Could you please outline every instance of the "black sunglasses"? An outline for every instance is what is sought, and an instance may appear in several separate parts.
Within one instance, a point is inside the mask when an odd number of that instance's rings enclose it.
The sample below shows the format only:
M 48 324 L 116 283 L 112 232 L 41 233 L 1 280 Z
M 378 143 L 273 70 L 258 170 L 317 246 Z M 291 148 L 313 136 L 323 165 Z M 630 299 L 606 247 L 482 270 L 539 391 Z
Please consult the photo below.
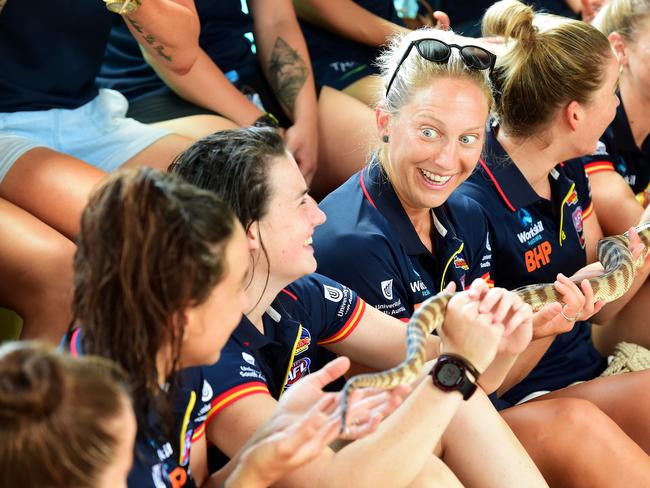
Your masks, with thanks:
M 399 70 L 399 69 L 410 53 L 414 45 L 418 52 L 423 58 L 436 63 L 446 63 L 449 59 L 452 52 L 452 48 L 457 48 L 465 65 L 469 68 L 479 70 L 488 70 L 491 76 L 496 60 L 496 55 L 481 47 L 470 45 L 462 46 L 455 44 L 448 44 L 440 40 L 426 38 L 428 39 L 419 39 L 411 42 L 408 48 L 403 56 L 400 60 L 388 84 L 386 91 L 387 96 Z

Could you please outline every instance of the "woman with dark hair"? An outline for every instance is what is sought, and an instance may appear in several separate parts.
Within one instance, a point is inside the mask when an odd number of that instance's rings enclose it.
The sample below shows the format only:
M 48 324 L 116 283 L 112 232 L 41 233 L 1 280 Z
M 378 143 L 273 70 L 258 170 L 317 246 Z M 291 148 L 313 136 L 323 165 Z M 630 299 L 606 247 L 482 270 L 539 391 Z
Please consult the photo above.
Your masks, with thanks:
M 79 326 L 70 331 L 65 341 L 72 355 L 91 354 L 114 360 L 128 375 L 138 427 L 134 462 L 128 480 L 130 486 L 195 486 L 189 467 L 191 443 L 202 437 L 205 417 L 210 407 L 212 388 L 191 367 L 215 362 L 248 303 L 244 290 L 248 269 L 247 249 L 243 230 L 230 209 L 212 193 L 200 190 L 171 175 L 148 169 L 115 173 L 94 192 L 83 214 L 75 262 L 74 312 Z M 306 383 L 298 389 L 312 401 L 288 398 L 247 449 L 235 474 L 229 481 L 235 486 L 266 486 L 290 469 L 310 459 L 337 436 L 336 419 L 330 416 L 336 406 L 336 399 L 322 394 L 319 384 Z M 314 379 L 324 385 L 342 374 L 346 367 L 339 362 Z M 276 464 L 274 471 L 260 471 L 261 462 L 270 459 Z M 293 429 L 295 422 L 302 422 L 302 430 Z M 285 453 L 287 447 L 294 448 L 289 456 Z
M 216 393 L 207 417 L 206 438 L 230 459 L 274 409 L 278 399 L 292 392 L 294 383 L 318 368 L 323 348 L 374 369 L 385 369 L 399 363 L 405 355 L 403 323 L 369 306 L 351 289 L 314 272 L 316 265 L 310 240 L 315 228 L 324 222 L 324 215 L 309 196 L 305 182 L 278 134 L 269 128 L 252 128 L 216 133 L 196 143 L 177 158 L 170 169 L 198 186 L 214 191 L 232 206 L 246 231 L 253 271 L 246 288 L 251 307 L 229 340 L 218 363 L 203 369 L 203 374 Z M 459 394 L 460 384 L 479 384 L 491 391 L 498 386 L 513 357 L 529 342 L 530 309 L 510 293 L 500 289 L 490 290 L 480 279 L 467 292 L 456 295 L 449 304 L 440 339 L 431 335 L 426 346 L 429 360 L 442 353 L 432 371 L 433 378 L 422 381 L 401 407 L 383 422 L 376 433 L 350 443 L 337 450 L 327 449 L 311 463 L 282 479 L 279 486 L 344 486 L 355 471 L 355 486 L 459 486 L 459 480 L 478 486 L 545 486 L 544 481 L 510 431 L 505 427 L 483 392 Z M 463 380 L 450 391 L 441 390 L 440 369 L 453 356 L 460 366 Z M 354 418 L 347 437 L 353 440 L 394 406 L 382 405 L 373 416 Z M 477 376 L 468 372 L 475 367 Z M 501 353 L 494 362 L 498 347 Z

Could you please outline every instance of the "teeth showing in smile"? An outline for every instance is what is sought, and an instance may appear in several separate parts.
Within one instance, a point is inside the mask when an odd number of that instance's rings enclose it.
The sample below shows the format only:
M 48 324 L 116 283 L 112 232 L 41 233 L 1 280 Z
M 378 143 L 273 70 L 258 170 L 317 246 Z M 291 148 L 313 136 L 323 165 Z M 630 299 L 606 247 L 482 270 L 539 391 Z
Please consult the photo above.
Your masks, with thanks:
M 306 246 L 312 245 L 313 240 L 311 236 L 310 238 L 307 239 L 304 243 L 305 247 Z
M 451 177 L 451 175 L 447 176 L 438 175 L 428 171 L 420 168 L 419 170 L 424 177 L 431 182 L 440 185 L 445 184 Z

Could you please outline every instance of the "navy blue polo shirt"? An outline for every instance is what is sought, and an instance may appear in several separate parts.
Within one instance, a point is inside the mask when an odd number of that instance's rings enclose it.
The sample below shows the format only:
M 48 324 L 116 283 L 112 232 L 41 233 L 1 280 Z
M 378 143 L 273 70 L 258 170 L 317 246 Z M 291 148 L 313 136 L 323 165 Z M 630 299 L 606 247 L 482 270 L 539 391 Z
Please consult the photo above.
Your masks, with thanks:
M 650 186 L 650 136 L 646 137 L 640 148 L 636 145 L 623 104 L 621 102 L 617 109 L 616 116 L 601 138 L 596 153 L 570 161 L 571 165 L 577 162 L 582 163 L 588 175 L 603 171 L 616 171 L 624 178 L 635 194 L 642 192 Z
M 553 199 L 547 200 L 537 194 L 497 141 L 493 131 L 489 131 L 484 159 L 466 182 L 460 186 L 450 199 L 468 197 L 476 202 L 474 222 L 481 219 L 487 223 L 492 237 L 492 272 L 495 285 L 510 289 L 530 284 L 554 282 L 559 272 L 569 276 L 586 265 L 586 254 L 584 249 L 583 220 L 589 217 L 593 210 L 588 180 L 580 166 L 559 164 L 549 176 Z M 602 371 L 605 363 L 591 342 L 591 325 L 585 321 L 579 321 L 570 332 L 558 335 L 533 371 L 521 382 L 503 395 L 502 399 L 514 403 L 533 391 L 559 389 L 577 381 L 593 379 Z M 458 230 L 467 241 L 473 234 L 468 225 Z
M 191 445 L 204 434 L 205 421 L 212 397 L 212 391 L 209 384 L 203 380 L 200 368 L 191 368 L 178 372 L 169 393 L 172 397 L 172 415 L 177 422 L 172 440 L 164 439 L 162 433 L 163 429 L 157 416 L 152 411 L 148 416 L 148 432 L 146 436 L 139 428 L 135 444 L 133 465 L 128 477 L 128 486 L 135 488 L 149 487 L 154 488 L 168 487 L 173 488 L 192 488 L 196 486 L 192 478 L 189 465 Z M 76 329 L 64 338 L 62 345 L 74 356 L 84 355 L 81 329 Z
M 108 11 L 103 2 L 82 0 L 8 0 L 0 14 L 0 112 L 10 112 L 44 110 L 55 108 L 74 109 L 92 100 L 98 93 L 93 81 L 99 70 L 110 29 L 111 21 L 115 16 Z
M 453 207 L 445 205 L 431 210 L 436 232 L 433 239 L 434 254 L 424 246 L 380 165 L 375 161 L 355 175 L 322 201 L 319 207 L 327 214 L 327 222 L 316 228 L 313 238 L 319 271 L 354 289 L 372 306 L 406 322 L 421 302 L 440 291 L 451 281 L 455 281 L 459 290 L 471 285 L 471 277 L 481 277 L 491 284 L 491 265 L 490 236 L 482 220 L 470 228 L 473 247 L 469 247 L 466 240 L 459 237 L 456 232 L 457 226 L 472 215 L 471 202 L 458 200 Z
M 318 274 L 311 274 L 296 281 L 279 294 L 263 317 L 264 335 L 245 317 L 241 321 L 222 350 L 220 359 L 215 365 L 202 367 L 202 374 L 211 386 L 214 395 L 207 418 L 208 423 L 225 408 L 241 399 L 254 394 L 269 394 L 278 399 L 284 391 L 301 378 L 314 371 L 320 346 L 324 346 L 345 340 L 353 331 L 363 316 L 366 302 L 358 298 L 357 294 L 345 286 Z
M 257 76 L 260 72 L 253 42 L 253 19 L 249 12 L 245 2 L 238 0 L 196 0 L 195 3 L 201 26 L 199 45 L 223 72 L 233 81 Z M 137 100 L 145 96 L 169 91 L 165 84 L 148 65 L 143 58 L 137 43 L 123 22 L 116 22 L 112 28 L 101 71 L 97 79 L 98 86 L 119 90 L 131 101 Z

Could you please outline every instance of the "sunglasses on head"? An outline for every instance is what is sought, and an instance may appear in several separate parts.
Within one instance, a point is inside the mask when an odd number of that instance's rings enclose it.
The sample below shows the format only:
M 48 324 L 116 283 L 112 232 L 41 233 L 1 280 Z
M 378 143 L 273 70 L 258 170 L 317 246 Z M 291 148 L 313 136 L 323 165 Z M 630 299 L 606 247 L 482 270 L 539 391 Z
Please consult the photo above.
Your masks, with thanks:
M 470 45 L 462 46 L 455 44 L 448 44 L 440 40 L 439 39 L 419 39 L 411 42 L 405 53 L 400 60 L 388 84 L 386 91 L 387 96 L 401 66 L 408 56 L 414 46 L 420 55 L 429 61 L 437 63 L 446 63 L 451 56 L 452 48 L 458 49 L 463 61 L 468 68 L 478 70 L 489 70 L 489 74 L 491 74 L 496 61 L 496 55 L 481 47 Z

